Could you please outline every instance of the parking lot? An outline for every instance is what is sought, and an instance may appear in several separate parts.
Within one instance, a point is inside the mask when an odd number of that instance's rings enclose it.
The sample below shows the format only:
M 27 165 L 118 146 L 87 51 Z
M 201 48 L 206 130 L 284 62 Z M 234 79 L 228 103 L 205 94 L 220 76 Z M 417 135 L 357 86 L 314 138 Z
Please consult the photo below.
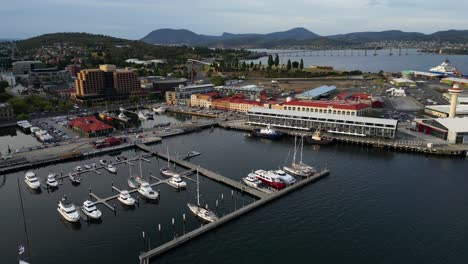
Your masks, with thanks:
M 67 123 L 71 117 L 63 116 L 54 117 L 37 119 L 31 121 L 31 124 L 47 132 L 47 133 L 54 138 L 47 143 L 54 143 L 66 141 L 79 138 L 79 135 L 73 132 L 67 128 Z

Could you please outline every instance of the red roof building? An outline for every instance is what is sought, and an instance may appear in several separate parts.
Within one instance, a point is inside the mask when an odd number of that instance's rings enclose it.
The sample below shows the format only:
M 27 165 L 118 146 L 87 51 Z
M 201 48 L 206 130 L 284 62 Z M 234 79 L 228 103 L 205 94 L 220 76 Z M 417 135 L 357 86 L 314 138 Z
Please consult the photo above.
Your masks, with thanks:
M 299 111 L 334 114 L 361 116 L 363 115 L 371 109 L 371 106 L 368 104 L 358 102 L 336 101 L 327 101 L 297 100 L 293 100 L 295 101 L 290 101 L 283 104 L 283 110 Z
M 100 121 L 94 116 L 86 116 L 88 117 L 83 117 L 72 120 L 68 122 L 68 126 L 79 132 L 84 135 L 91 137 L 107 135 L 113 132 L 114 128 L 111 126 L 104 123 Z

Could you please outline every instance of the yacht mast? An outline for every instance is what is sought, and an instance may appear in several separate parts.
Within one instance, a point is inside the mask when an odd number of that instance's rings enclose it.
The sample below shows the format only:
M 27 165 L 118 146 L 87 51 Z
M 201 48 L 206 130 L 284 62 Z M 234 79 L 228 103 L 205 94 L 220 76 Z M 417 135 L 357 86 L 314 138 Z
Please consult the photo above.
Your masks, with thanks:
M 200 197 L 199 192 L 199 176 L 198 167 L 197 170 L 197 205 L 200 206 L 200 202 L 199 197 Z
M 296 162 L 295 163 L 296 159 L 296 146 L 297 136 L 295 136 L 294 147 L 293 162 L 294 165 Z
M 19 178 L 17 178 L 18 188 L 20 199 L 21 209 L 23 220 L 24 229 L 26 236 L 26 244 L 28 248 L 28 255 L 30 262 L 31 260 L 30 245 L 28 233 L 27 226 L 25 218 L 24 207 L 22 199 L 22 196 L 20 186 Z M 23 252 L 20 252 L 20 256 L 22 253 Z
M 170 159 L 168 147 L 167 145 L 167 150 L 168 164 L 167 163 L 168 169 L 170 169 Z
M 301 135 L 301 152 L 300 156 L 301 154 L 300 158 L 300 162 L 302 165 L 303 161 L 303 135 Z

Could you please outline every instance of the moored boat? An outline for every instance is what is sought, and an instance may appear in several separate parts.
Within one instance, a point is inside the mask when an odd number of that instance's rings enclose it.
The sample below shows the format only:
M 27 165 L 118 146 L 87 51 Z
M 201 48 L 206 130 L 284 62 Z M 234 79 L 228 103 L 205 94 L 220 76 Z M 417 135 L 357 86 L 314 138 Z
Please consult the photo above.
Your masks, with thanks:
M 72 183 L 73 184 L 77 185 L 81 183 L 81 179 L 79 174 L 75 172 L 70 172 L 68 176 L 69 176 L 69 178 Z
M 75 205 L 65 196 L 58 202 L 58 206 L 57 210 L 64 219 L 70 222 L 78 222 L 80 218 L 79 214 L 76 209 Z
M 28 187 L 32 189 L 36 190 L 40 188 L 40 182 L 36 175 L 33 171 L 30 171 L 26 172 L 24 180 Z
M 117 173 L 117 168 L 111 164 L 109 164 L 104 168 L 111 173 L 115 173 L 113 174 Z
M 199 182 L 199 178 L 198 171 L 197 169 L 197 204 L 187 203 L 187 205 L 190 210 L 194 214 L 198 217 L 205 221 L 209 222 L 213 222 L 219 219 L 217 215 L 213 212 L 212 211 L 202 207 L 200 204 Z
M 295 183 L 296 181 L 296 179 L 292 176 L 286 173 L 285 171 L 281 170 L 275 170 L 274 172 L 280 179 L 282 181 L 287 185 L 291 185 Z
M 279 139 L 283 137 L 284 135 L 284 133 L 277 131 L 272 129 L 270 125 L 269 124 L 266 128 L 254 129 L 250 135 L 252 136 L 270 139 Z
M 83 204 L 82 208 L 81 209 L 84 214 L 88 217 L 92 219 L 98 219 L 101 217 L 102 213 L 95 205 L 92 201 L 86 200 Z
M 54 188 L 58 187 L 58 183 L 56 179 L 57 174 L 53 173 L 49 173 L 46 180 L 46 185 L 52 188 Z
M 256 177 L 269 187 L 276 189 L 282 189 L 286 187 L 286 184 L 279 178 L 277 174 L 276 174 L 271 171 L 260 170 L 256 170 L 254 173 Z
M 99 163 L 104 166 L 105 166 L 109 163 L 106 161 L 108 160 L 103 159 L 99 160 Z
M 151 200 L 155 200 L 158 199 L 159 195 L 159 193 L 153 190 L 149 184 L 150 183 L 145 182 L 143 183 L 142 183 L 138 189 L 138 192 L 146 198 Z
M 129 206 L 133 206 L 135 203 L 135 199 L 131 196 L 127 190 L 122 190 L 119 195 L 117 199 L 123 204 Z
M 167 183 L 171 186 L 177 189 L 181 189 L 186 188 L 187 185 L 185 181 L 184 182 L 180 176 L 173 176 L 175 177 L 171 177 Z
M 242 178 L 243 182 L 248 186 L 254 188 L 260 188 L 262 181 L 259 180 L 254 173 L 249 173 L 247 177 Z
M 323 137 L 321 134 L 320 130 L 316 130 L 313 134 L 313 135 L 309 137 L 305 137 L 305 140 L 306 142 L 311 144 L 326 145 L 334 143 L 334 139 L 333 138 Z

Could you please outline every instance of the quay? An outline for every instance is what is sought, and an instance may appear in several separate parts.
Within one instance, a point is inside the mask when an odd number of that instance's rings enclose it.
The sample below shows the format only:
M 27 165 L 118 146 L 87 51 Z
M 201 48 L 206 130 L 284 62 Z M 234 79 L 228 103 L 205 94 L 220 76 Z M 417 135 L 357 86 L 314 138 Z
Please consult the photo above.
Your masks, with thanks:
M 219 116 L 215 114 L 202 113 L 198 112 L 186 111 L 175 109 L 169 108 L 165 111 L 169 112 L 183 114 L 196 116 L 212 118 L 216 118 Z
M 258 198 L 264 198 L 268 195 L 265 193 L 247 186 L 241 183 L 204 168 L 200 167 L 200 166 L 183 160 L 177 159 L 171 159 L 171 163 L 172 162 L 182 167 L 192 170 L 198 170 L 199 173 L 204 176 L 211 179 L 224 184 L 241 191 L 241 192 L 245 192 Z M 143 144 L 136 144 L 136 146 L 142 150 L 152 154 L 156 156 L 167 160 L 168 158 L 166 154 L 159 152 L 155 151 L 147 146 Z
M 391 150 L 395 151 L 416 153 L 433 155 L 450 156 L 458 156 L 463 157 L 468 156 L 468 150 L 462 146 L 452 145 L 447 144 L 434 146 L 429 148 L 420 141 L 403 140 L 393 139 L 381 139 L 370 137 L 356 137 L 341 135 L 336 135 L 327 133 L 327 137 L 332 138 L 337 142 L 364 146 Z M 223 128 L 228 129 L 250 132 L 257 127 L 249 125 L 244 122 L 238 120 L 236 121 L 219 122 L 219 126 Z M 275 129 L 290 136 L 311 136 L 312 134 L 307 131 L 298 132 L 297 130 L 293 130 L 275 127 Z
M 269 195 L 265 195 L 263 198 L 252 203 L 226 215 L 213 222 L 209 223 L 182 236 L 174 238 L 174 239 L 162 245 L 148 251 L 140 254 L 139 257 L 140 264 L 149 264 L 149 260 L 152 258 L 162 254 L 195 238 L 232 220 L 274 200 L 283 196 L 319 179 L 320 179 L 330 174 L 329 170 L 325 169 L 325 170 L 318 172 L 313 176 L 304 179 L 284 189 Z

